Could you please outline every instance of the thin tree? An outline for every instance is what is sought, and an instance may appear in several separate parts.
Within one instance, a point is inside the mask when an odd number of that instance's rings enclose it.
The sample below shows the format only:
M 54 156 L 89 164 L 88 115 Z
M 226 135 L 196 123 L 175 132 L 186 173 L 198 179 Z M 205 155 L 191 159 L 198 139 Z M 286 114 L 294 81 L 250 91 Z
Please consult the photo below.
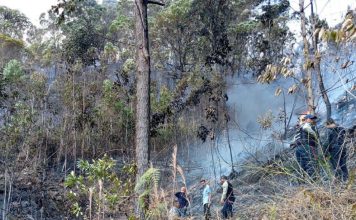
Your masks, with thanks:
M 303 40 L 304 47 L 303 48 L 303 52 L 305 60 L 305 63 L 304 68 L 306 72 L 307 80 L 306 78 L 307 97 L 308 107 L 308 111 L 313 114 L 315 113 L 314 97 L 312 85 L 312 80 L 311 61 L 309 50 L 309 43 L 307 39 L 306 22 L 305 13 L 304 0 L 299 0 L 300 13 L 301 25 L 301 32 Z
M 318 49 L 318 35 L 314 34 L 316 31 L 316 19 L 314 13 L 313 4 L 313 0 L 310 0 L 311 12 L 312 31 L 313 35 L 312 36 L 312 41 L 314 52 L 314 67 L 317 77 L 319 88 L 324 102 L 326 107 L 326 118 L 327 120 L 331 118 L 331 104 L 327 93 L 324 84 L 320 66 L 321 59 L 321 55 Z

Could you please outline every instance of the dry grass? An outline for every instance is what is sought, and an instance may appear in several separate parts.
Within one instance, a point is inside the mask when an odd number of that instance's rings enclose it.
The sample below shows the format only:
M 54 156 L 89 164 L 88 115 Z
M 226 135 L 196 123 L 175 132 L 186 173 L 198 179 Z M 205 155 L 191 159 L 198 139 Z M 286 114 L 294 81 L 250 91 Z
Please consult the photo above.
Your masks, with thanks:
M 319 187 L 317 188 L 313 188 L 296 190 L 295 193 L 283 199 L 276 204 L 273 215 L 275 216 L 274 219 L 356 219 L 356 189 L 347 189 L 345 190 L 339 187 L 333 188 L 323 188 Z
M 289 219 L 287 220 L 314 219 L 316 220 L 321 219 L 329 220 L 334 219 L 356 219 L 356 188 L 344 189 L 340 187 L 335 188 L 311 187 L 309 188 L 299 187 L 286 190 L 284 195 L 274 196 L 271 202 L 261 203 L 257 203 L 241 211 L 245 212 L 245 215 L 240 215 L 240 219 Z
M 268 163 L 263 166 L 249 164 L 245 169 L 245 174 L 239 177 L 236 183 L 236 188 L 240 191 L 238 198 L 236 210 L 237 219 L 254 219 L 258 220 L 281 219 L 295 220 L 299 219 L 324 220 L 337 220 L 356 219 L 356 186 L 355 182 L 356 170 L 354 167 L 355 153 L 349 160 L 350 177 L 348 183 L 340 183 L 332 176 L 325 174 L 318 177 L 316 181 L 306 178 L 302 178 L 300 169 L 298 167 L 293 154 L 289 153 L 282 159 L 273 163 Z M 349 147 L 354 148 L 353 144 Z

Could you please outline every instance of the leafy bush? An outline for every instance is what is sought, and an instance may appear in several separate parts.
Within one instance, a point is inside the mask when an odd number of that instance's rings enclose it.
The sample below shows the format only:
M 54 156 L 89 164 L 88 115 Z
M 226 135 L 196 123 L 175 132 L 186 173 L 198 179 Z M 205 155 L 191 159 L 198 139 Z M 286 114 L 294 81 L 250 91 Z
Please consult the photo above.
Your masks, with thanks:
M 10 60 L 5 67 L 3 73 L 3 79 L 7 81 L 14 82 L 18 81 L 23 75 L 23 70 L 20 62 L 16 60 Z
M 91 164 L 88 160 L 79 160 L 77 166 L 81 174 L 77 174 L 73 171 L 68 175 L 65 181 L 65 187 L 69 190 L 67 197 L 71 203 L 71 213 L 77 217 L 80 216 L 86 217 L 90 219 L 94 216 L 105 216 L 105 212 L 108 210 L 114 213 L 117 209 L 119 204 L 125 201 L 133 188 L 132 182 L 133 182 L 131 178 L 120 179 L 115 171 L 116 161 L 106 155 L 101 159 L 93 160 Z M 121 168 L 128 175 L 134 177 L 136 172 L 135 166 L 128 165 Z

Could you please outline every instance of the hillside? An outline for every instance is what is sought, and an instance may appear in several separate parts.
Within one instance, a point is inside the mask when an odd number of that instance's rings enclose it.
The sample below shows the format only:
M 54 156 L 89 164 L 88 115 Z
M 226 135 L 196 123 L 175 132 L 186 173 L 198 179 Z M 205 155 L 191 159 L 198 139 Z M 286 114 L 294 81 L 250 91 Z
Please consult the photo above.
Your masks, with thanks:
M 28 3 L 4 0 L 0 4 L 0 220 L 84 219 L 95 220 L 123 219 L 203 219 L 202 189 L 201 180 L 205 179 L 212 188 L 211 219 L 222 219 L 221 210 L 230 208 L 230 203 L 220 203 L 222 188 L 221 176 L 226 175 L 234 189 L 236 200 L 233 204 L 234 219 L 355 219 L 356 167 L 355 161 L 356 89 L 355 83 L 356 67 L 356 4 L 350 0 L 336 7 L 335 0 L 326 1 L 284 0 L 134 0 L 59 0 L 54 3 L 34 0 L 32 13 L 26 8 Z M 176 192 L 185 186 L 189 199 L 188 216 L 178 216 Z M 44 6 L 48 9 L 34 19 L 34 13 Z

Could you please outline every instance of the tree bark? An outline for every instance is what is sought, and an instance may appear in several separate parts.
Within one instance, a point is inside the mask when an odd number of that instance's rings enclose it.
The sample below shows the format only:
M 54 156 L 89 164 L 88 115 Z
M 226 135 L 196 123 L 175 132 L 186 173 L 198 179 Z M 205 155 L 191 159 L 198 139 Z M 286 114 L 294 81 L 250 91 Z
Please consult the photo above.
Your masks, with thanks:
M 307 74 L 307 81 L 306 83 L 307 93 L 308 111 L 312 114 L 316 113 L 315 112 L 314 97 L 312 85 L 312 75 L 311 68 L 309 65 L 310 61 L 309 44 L 307 38 L 306 25 L 306 21 L 304 9 L 304 0 L 299 0 L 300 13 L 301 25 L 301 32 L 303 40 L 304 47 L 303 52 L 305 60 L 306 65 L 307 64 L 305 69 Z
M 326 92 L 321 71 L 320 64 L 321 60 L 321 56 L 318 50 L 318 38 L 315 34 L 315 37 L 314 35 L 316 28 L 316 21 L 313 8 L 313 0 L 311 0 L 310 3 L 311 7 L 312 31 L 313 35 L 312 36 L 312 40 L 314 52 L 314 66 L 316 73 L 318 81 L 319 88 L 324 102 L 326 107 L 326 118 L 328 121 L 331 117 L 331 105 L 327 92 Z
M 141 177 L 148 168 L 149 158 L 149 132 L 150 110 L 150 60 L 149 49 L 148 32 L 147 9 L 147 0 L 135 0 L 134 10 L 135 12 L 135 21 L 136 53 L 136 69 L 137 67 L 136 78 L 137 82 L 136 95 L 137 100 L 136 103 L 136 152 L 137 176 L 137 180 Z M 144 211 L 142 207 L 138 207 L 139 218 L 144 220 Z

